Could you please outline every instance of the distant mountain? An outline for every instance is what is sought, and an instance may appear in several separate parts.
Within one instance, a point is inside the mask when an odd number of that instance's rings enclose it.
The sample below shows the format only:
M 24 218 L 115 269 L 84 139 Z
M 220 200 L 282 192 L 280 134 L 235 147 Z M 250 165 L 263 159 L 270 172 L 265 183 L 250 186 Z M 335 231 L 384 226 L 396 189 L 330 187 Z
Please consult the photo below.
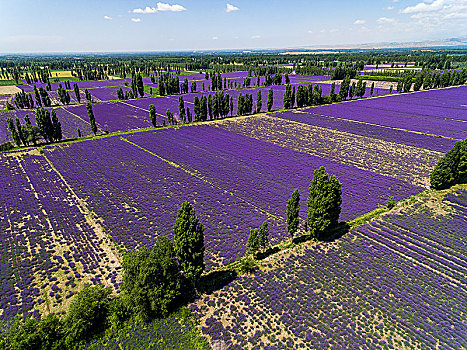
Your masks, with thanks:
M 339 49 L 346 50 L 365 49 L 363 50 L 380 49 L 408 49 L 412 48 L 416 49 L 431 48 L 467 48 L 467 38 L 447 38 L 449 39 L 426 41 L 398 42 L 365 43 L 361 44 L 352 44 L 328 46 L 329 45 L 321 45 L 300 47 L 290 48 L 290 50 L 327 50 L 325 49 L 334 50 Z

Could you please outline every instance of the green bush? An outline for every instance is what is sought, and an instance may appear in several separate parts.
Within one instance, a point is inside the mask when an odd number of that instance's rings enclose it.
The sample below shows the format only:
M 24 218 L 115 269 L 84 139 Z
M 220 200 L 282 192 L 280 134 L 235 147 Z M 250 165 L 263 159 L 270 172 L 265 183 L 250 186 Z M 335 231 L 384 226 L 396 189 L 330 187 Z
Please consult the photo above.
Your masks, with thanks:
M 446 189 L 458 183 L 467 183 L 467 139 L 462 141 L 456 142 L 452 149 L 446 153 L 444 157 L 440 159 L 437 165 L 430 176 L 430 184 L 431 188 L 438 190 Z

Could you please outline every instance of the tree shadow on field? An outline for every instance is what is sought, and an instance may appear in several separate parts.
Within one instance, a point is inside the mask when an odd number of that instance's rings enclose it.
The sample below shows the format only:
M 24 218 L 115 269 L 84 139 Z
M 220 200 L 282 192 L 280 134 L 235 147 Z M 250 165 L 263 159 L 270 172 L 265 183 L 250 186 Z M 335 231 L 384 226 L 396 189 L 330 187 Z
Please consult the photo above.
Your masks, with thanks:
M 277 247 L 269 247 L 267 250 L 262 252 L 258 252 L 255 257 L 256 257 L 256 260 L 262 260 L 269 256 L 274 254 L 278 252 L 279 250 L 279 248 Z
M 237 275 L 236 271 L 228 269 L 230 270 L 215 271 L 211 272 L 206 275 L 202 277 L 199 283 L 199 292 L 210 294 L 215 291 L 221 289 L 231 282 L 236 279 Z
M 333 229 L 327 232 L 322 233 L 317 241 L 326 242 L 333 242 L 349 232 L 351 226 L 346 222 L 339 222 L 337 226 Z M 303 243 L 312 239 L 312 236 L 309 234 L 303 234 L 300 236 L 294 237 L 292 241 L 294 245 L 295 244 L 299 244 Z
M 320 241 L 327 242 L 333 242 L 338 239 L 340 238 L 350 231 L 350 225 L 346 222 L 339 222 L 336 228 L 335 228 L 329 232 L 329 234 L 322 238 Z

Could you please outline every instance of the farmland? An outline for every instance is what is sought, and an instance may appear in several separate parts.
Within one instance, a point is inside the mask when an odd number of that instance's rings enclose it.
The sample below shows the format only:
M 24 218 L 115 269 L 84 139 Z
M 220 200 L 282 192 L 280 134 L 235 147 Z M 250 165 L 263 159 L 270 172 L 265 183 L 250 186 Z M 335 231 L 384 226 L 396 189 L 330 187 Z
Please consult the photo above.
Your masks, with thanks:
M 76 86 L 39 80 L 16 85 L 25 93 L 4 98 L 15 107 L 0 111 L 0 141 L 19 146 L 0 154 L 0 267 L 0 318 L 4 325 L 18 316 L 40 319 L 49 314 L 63 315 L 86 285 L 109 287 L 114 302 L 126 287 L 123 275 L 129 252 L 149 252 L 166 237 L 175 242 L 175 222 L 183 202 L 189 201 L 203 227 L 203 273 L 198 290 L 185 301 L 184 307 L 162 318 L 119 324 L 118 328 L 85 341 L 86 348 L 130 348 L 134 347 L 177 348 L 261 349 L 266 348 L 465 349 L 467 327 L 465 302 L 467 264 L 465 247 L 467 192 L 465 184 L 442 191 L 430 190 L 430 175 L 437 164 L 456 143 L 467 138 L 466 85 L 407 92 L 362 86 L 359 95 L 344 80 L 332 79 L 332 67 L 322 68 L 323 75 L 303 72 L 266 74 L 244 71 L 183 74 L 167 70 L 127 76 L 111 71 L 106 79 L 85 79 L 75 71 L 69 74 Z M 327 242 L 308 238 L 307 198 L 314 171 L 322 166 L 342 183 L 342 201 L 338 215 L 339 228 Z M 60 138 L 47 139 L 38 132 L 34 142 L 16 142 L 6 120 L 15 120 L 27 130 L 41 129 L 41 111 L 35 89 L 40 87 L 52 102 L 46 109 L 54 112 L 60 123 Z M 295 188 L 301 193 L 297 237 L 289 237 L 286 207 Z M 268 222 L 268 248 L 255 256 L 249 246 L 250 230 L 261 226 Z M 255 266 L 246 272 L 238 267 L 253 256 Z M 36 105 L 23 108 L 20 99 L 25 97 Z M 287 107 L 287 91 L 293 91 L 292 103 Z M 63 94 L 69 94 L 69 102 L 62 102 Z M 28 115 L 32 125 L 22 124 Z M 153 106 L 155 110 L 153 121 L 149 114 Z M 91 114 L 98 129 L 93 131 Z

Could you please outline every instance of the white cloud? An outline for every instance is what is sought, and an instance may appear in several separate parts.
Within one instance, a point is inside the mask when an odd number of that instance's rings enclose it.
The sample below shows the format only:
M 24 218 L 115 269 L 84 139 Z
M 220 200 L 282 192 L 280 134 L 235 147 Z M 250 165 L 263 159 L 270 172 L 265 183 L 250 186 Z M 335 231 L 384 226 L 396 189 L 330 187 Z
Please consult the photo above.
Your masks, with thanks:
M 421 2 L 414 6 L 410 6 L 400 11 L 402 13 L 409 14 L 407 13 L 427 12 L 436 11 L 440 10 L 443 6 L 445 1 L 443 0 L 435 0 L 434 2 L 430 3 Z
M 354 24 L 358 25 L 362 25 L 366 23 L 366 21 L 362 19 L 359 19 L 355 20 Z
M 336 29 L 334 28 L 330 30 L 330 33 L 335 33 L 339 31 L 339 29 Z
M 105 14 L 104 19 L 108 20 L 112 20 L 112 18 L 106 15 Z
M 251 36 L 251 39 L 259 39 L 262 37 L 259 35 L 255 35 Z
M 312 30 L 308 30 L 309 35 L 310 34 L 313 34 L 313 31 Z
M 394 18 L 380 17 L 377 21 L 377 23 L 381 24 L 388 23 L 394 23 L 395 21 L 395 19 Z
M 173 12 L 179 12 L 184 11 L 187 9 L 182 6 L 177 4 L 172 5 L 165 3 L 158 2 L 156 7 L 152 7 L 146 6 L 144 9 L 140 8 L 135 9 L 132 11 L 133 13 L 148 14 L 159 12 L 164 12 L 168 11 Z
M 226 12 L 229 13 L 234 11 L 238 11 L 239 9 L 239 8 L 233 5 L 227 3 L 226 6 Z
M 467 18 L 467 0 L 436 0 L 431 3 L 421 2 L 414 6 L 410 6 L 400 11 L 400 13 L 407 14 L 411 14 L 410 18 L 417 20 L 417 24 L 438 26 L 442 24 L 453 25 L 454 22 L 450 23 L 449 20 L 455 20 Z M 465 23 L 460 22 L 461 26 L 465 26 Z
M 393 10 L 394 8 L 394 6 L 389 6 L 384 9 L 388 10 Z
M 133 22 L 137 22 L 135 23 L 140 22 L 141 22 L 141 19 L 139 18 L 131 18 L 132 23 Z
M 216 40 L 220 39 L 216 36 L 212 37 L 212 40 Z

